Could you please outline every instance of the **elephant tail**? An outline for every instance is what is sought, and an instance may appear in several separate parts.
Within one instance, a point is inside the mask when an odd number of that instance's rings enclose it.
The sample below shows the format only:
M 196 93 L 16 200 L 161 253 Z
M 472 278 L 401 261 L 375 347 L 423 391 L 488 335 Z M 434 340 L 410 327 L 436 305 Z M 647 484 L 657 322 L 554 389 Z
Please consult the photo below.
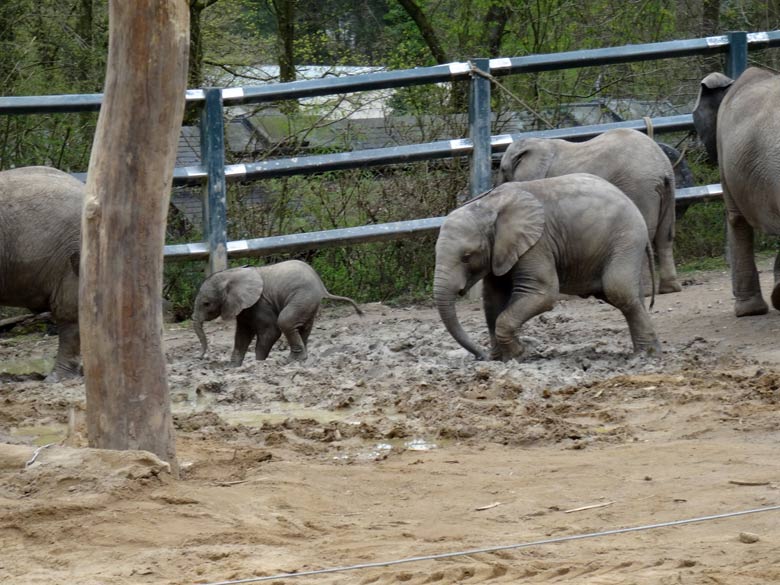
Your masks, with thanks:
M 333 295 L 326 292 L 325 297 L 330 300 L 341 301 L 350 303 L 353 307 L 358 315 L 362 316 L 365 314 L 356 303 L 354 300 L 348 297 Z
M 645 251 L 649 267 L 651 284 L 651 301 L 649 307 L 651 310 L 654 306 L 655 297 L 656 291 L 656 287 L 655 283 L 656 279 L 654 261 L 654 257 L 652 245 L 648 239 L 645 249 Z

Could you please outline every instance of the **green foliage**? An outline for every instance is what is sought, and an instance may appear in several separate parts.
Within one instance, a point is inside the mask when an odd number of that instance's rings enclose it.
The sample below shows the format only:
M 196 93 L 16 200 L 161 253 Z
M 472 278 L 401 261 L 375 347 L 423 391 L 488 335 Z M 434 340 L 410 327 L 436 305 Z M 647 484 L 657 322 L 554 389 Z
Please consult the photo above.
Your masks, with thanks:
M 219 85 L 234 77 L 244 86 L 266 81 L 254 66 L 278 63 L 282 43 L 274 10 L 286 2 L 294 2 L 293 56 L 295 64 L 376 65 L 394 69 L 434 65 L 430 34 L 453 62 L 478 57 L 518 56 L 702 36 L 701 5 L 663 0 L 533 0 L 417 0 L 417 5 L 431 27 L 425 34 L 398 0 L 279 0 L 217 0 L 204 9 L 194 28 L 202 47 L 202 83 Z M 467 187 L 467 161 L 458 159 L 228 185 L 230 240 L 305 232 L 444 215 L 455 206 Z M 101 92 L 107 49 L 107 0 L 6 0 L 0 3 L 0 90 L 5 96 Z M 569 103 L 624 98 L 689 110 L 703 74 L 721 67 L 721 57 L 705 59 L 697 57 L 545 72 L 502 77 L 491 93 L 496 114 L 539 112 L 538 128 L 571 124 Z M 348 294 L 362 301 L 427 297 L 433 261 L 433 237 L 398 241 L 329 248 L 298 255 L 312 263 L 335 294 Z M 47 164 L 71 171 L 86 171 L 97 114 L 0 116 L 0 169 L 32 164 Z M 420 123 L 412 143 L 466 136 L 465 113 L 465 83 L 418 86 L 398 89 L 389 103 L 393 115 L 414 115 Z M 354 144 L 347 135 L 328 144 L 321 140 L 326 126 L 336 118 L 336 101 L 314 111 L 302 106 L 266 129 L 273 135 L 272 147 L 247 159 L 347 150 Z M 722 205 L 693 205 L 677 226 L 676 254 L 681 263 L 721 257 L 725 246 Z M 780 13 L 777 2 L 718 3 L 721 31 L 775 29 Z M 203 275 L 203 262 L 165 264 L 165 291 L 178 318 L 185 318 Z M 184 218 L 171 214 L 168 227 L 168 242 L 197 241 L 202 237 Z M 700 149 L 688 152 L 688 161 L 699 184 L 718 181 L 717 170 L 705 162 Z M 776 50 L 750 54 L 752 62 L 780 68 Z M 758 248 L 770 249 L 776 244 L 770 239 L 757 237 Z M 236 261 L 240 264 L 282 260 L 275 257 Z

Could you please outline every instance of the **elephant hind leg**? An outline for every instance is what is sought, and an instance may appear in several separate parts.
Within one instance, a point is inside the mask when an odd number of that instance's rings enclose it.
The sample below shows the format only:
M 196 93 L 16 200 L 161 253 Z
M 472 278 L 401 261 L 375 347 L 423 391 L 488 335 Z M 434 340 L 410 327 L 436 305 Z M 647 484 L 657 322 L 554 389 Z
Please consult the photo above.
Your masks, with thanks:
M 658 271 L 659 275 L 658 294 L 664 294 L 676 292 L 680 292 L 682 288 L 678 280 L 673 254 L 673 247 L 675 224 L 674 196 L 672 194 L 671 202 L 669 209 L 664 211 L 665 216 L 660 221 L 655 235 L 654 242 L 655 251 L 658 259 Z
M 780 310 L 780 253 L 778 253 L 775 259 L 774 266 L 774 286 L 771 297 L 771 301 L 772 305 L 776 310 Z
M 635 353 L 643 352 L 649 355 L 660 355 L 662 350 L 640 292 L 641 285 L 639 275 L 634 273 L 629 267 L 622 266 L 608 268 L 603 277 L 603 288 L 604 296 L 607 302 L 622 312 L 627 322 Z
M 78 323 L 68 322 L 58 322 L 59 334 L 58 351 L 53 371 L 46 378 L 46 382 L 57 382 L 69 378 L 80 376 L 80 336 Z
M 308 358 L 306 343 L 310 329 L 307 333 L 306 330 L 306 324 L 312 322 L 316 314 L 316 310 L 310 315 L 300 315 L 300 309 L 288 304 L 280 313 L 277 323 L 280 330 L 284 334 L 290 348 L 290 353 L 289 358 L 293 361 L 304 361 Z M 302 332 L 306 332 L 306 340 L 302 335 Z
M 762 295 L 758 273 L 755 263 L 754 252 L 754 231 L 745 218 L 736 212 L 729 211 L 727 226 L 731 264 L 732 288 L 735 299 L 735 313 L 737 317 L 760 315 L 768 313 L 768 306 L 764 300 Z

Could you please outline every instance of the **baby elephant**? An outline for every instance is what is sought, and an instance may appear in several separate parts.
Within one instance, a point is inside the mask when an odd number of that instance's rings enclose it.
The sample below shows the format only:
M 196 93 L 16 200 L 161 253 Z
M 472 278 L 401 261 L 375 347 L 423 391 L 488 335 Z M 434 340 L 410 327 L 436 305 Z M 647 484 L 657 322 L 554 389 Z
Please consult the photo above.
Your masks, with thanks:
M 307 264 L 301 261 L 293 260 L 260 267 L 247 266 L 216 272 L 203 282 L 196 298 L 192 317 L 194 329 L 202 345 L 201 358 L 205 356 L 208 346 L 202 323 L 221 316 L 223 320 L 236 319 L 236 330 L 231 365 L 240 366 L 252 340 L 257 337 L 255 354 L 257 360 L 265 360 L 276 341 L 284 334 L 290 347 L 290 359 L 302 361 L 307 358 L 306 345 L 322 298 L 350 302 L 360 316 L 364 314 L 351 298 L 332 295 L 328 292 L 317 273 Z
M 601 178 L 585 174 L 571 174 L 558 177 L 525 182 L 507 182 L 450 213 L 442 225 L 436 246 L 436 265 L 434 281 L 434 298 L 444 325 L 459 344 L 480 359 L 508 360 L 522 356 L 523 348 L 515 336 L 527 320 L 552 308 L 560 293 L 601 298 L 618 309 L 626 317 L 635 351 L 651 354 L 660 353 L 661 349 L 643 302 L 642 287 L 642 265 L 651 258 L 646 224 L 637 207 L 615 186 Z M 483 278 L 483 303 L 491 344 L 489 355 L 471 340 L 457 319 L 454 300 Z

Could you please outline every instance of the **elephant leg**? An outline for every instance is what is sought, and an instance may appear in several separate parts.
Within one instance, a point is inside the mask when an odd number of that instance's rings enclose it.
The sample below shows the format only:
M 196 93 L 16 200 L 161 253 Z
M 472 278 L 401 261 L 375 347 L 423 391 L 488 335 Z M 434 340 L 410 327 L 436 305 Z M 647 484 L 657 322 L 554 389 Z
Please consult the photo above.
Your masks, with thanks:
M 312 318 L 303 325 L 300 330 L 301 338 L 304 346 L 308 347 L 308 340 L 312 330 L 314 322 L 314 318 Z
M 258 332 L 255 352 L 256 360 L 261 361 L 267 359 L 271 349 L 281 336 L 282 332 L 276 324 L 272 323 L 265 326 L 262 332 Z
M 46 378 L 46 382 L 57 382 L 69 378 L 78 376 L 80 372 L 79 356 L 80 352 L 80 337 L 78 323 L 66 322 L 68 323 L 58 322 L 59 334 L 58 347 L 58 351 L 53 371 Z
M 483 308 L 489 333 L 490 343 L 490 359 L 495 360 L 501 360 L 501 352 L 496 337 L 496 322 L 498 317 L 505 309 L 509 303 L 511 292 L 511 282 L 504 286 L 500 286 L 500 282 L 495 277 L 489 276 L 483 279 Z
M 547 292 L 539 292 L 537 293 L 523 293 L 513 294 L 507 307 L 497 318 L 495 336 L 499 359 L 503 361 L 507 361 L 521 357 L 525 351 L 523 345 L 517 340 L 516 336 L 523 324 L 530 319 L 535 316 L 552 309 L 555 303 L 555 295 Z
M 659 277 L 658 294 L 664 294 L 676 292 L 680 292 L 682 288 L 678 280 L 673 255 L 673 248 L 671 240 L 664 240 L 663 244 L 656 242 L 656 252 L 658 257 Z
M 621 311 L 627 321 L 635 353 L 643 352 L 649 355 L 660 355 L 662 350 L 648 313 L 644 306 L 643 298 L 640 292 L 641 285 L 635 268 L 621 264 L 608 267 L 602 278 L 604 298 L 607 302 Z
M 241 365 L 252 340 L 255 336 L 255 330 L 249 322 L 239 316 L 236 323 L 236 328 L 234 340 L 234 345 L 230 362 L 231 366 L 239 366 Z
M 678 280 L 673 254 L 673 245 L 675 233 L 675 200 L 674 189 L 672 185 L 668 185 L 668 190 L 663 202 L 661 215 L 653 241 L 658 260 L 659 283 L 658 288 L 658 294 L 678 292 L 682 290 Z
M 754 231 L 745 218 L 737 212 L 729 210 L 727 226 L 731 265 L 732 288 L 735 299 L 735 315 L 739 317 L 764 314 L 768 312 L 768 306 L 762 296 L 757 268 L 755 264 L 754 251 Z
M 300 309 L 291 305 L 287 305 L 280 313 L 277 323 L 283 334 L 284 334 L 290 348 L 289 358 L 293 361 L 304 361 L 308 357 L 306 345 L 301 335 L 301 318 Z M 313 316 L 303 320 L 304 323 L 313 320 Z
M 774 285 L 771 297 L 771 301 L 772 305 L 775 309 L 780 310 L 780 252 L 776 256 L 774 264 Z

